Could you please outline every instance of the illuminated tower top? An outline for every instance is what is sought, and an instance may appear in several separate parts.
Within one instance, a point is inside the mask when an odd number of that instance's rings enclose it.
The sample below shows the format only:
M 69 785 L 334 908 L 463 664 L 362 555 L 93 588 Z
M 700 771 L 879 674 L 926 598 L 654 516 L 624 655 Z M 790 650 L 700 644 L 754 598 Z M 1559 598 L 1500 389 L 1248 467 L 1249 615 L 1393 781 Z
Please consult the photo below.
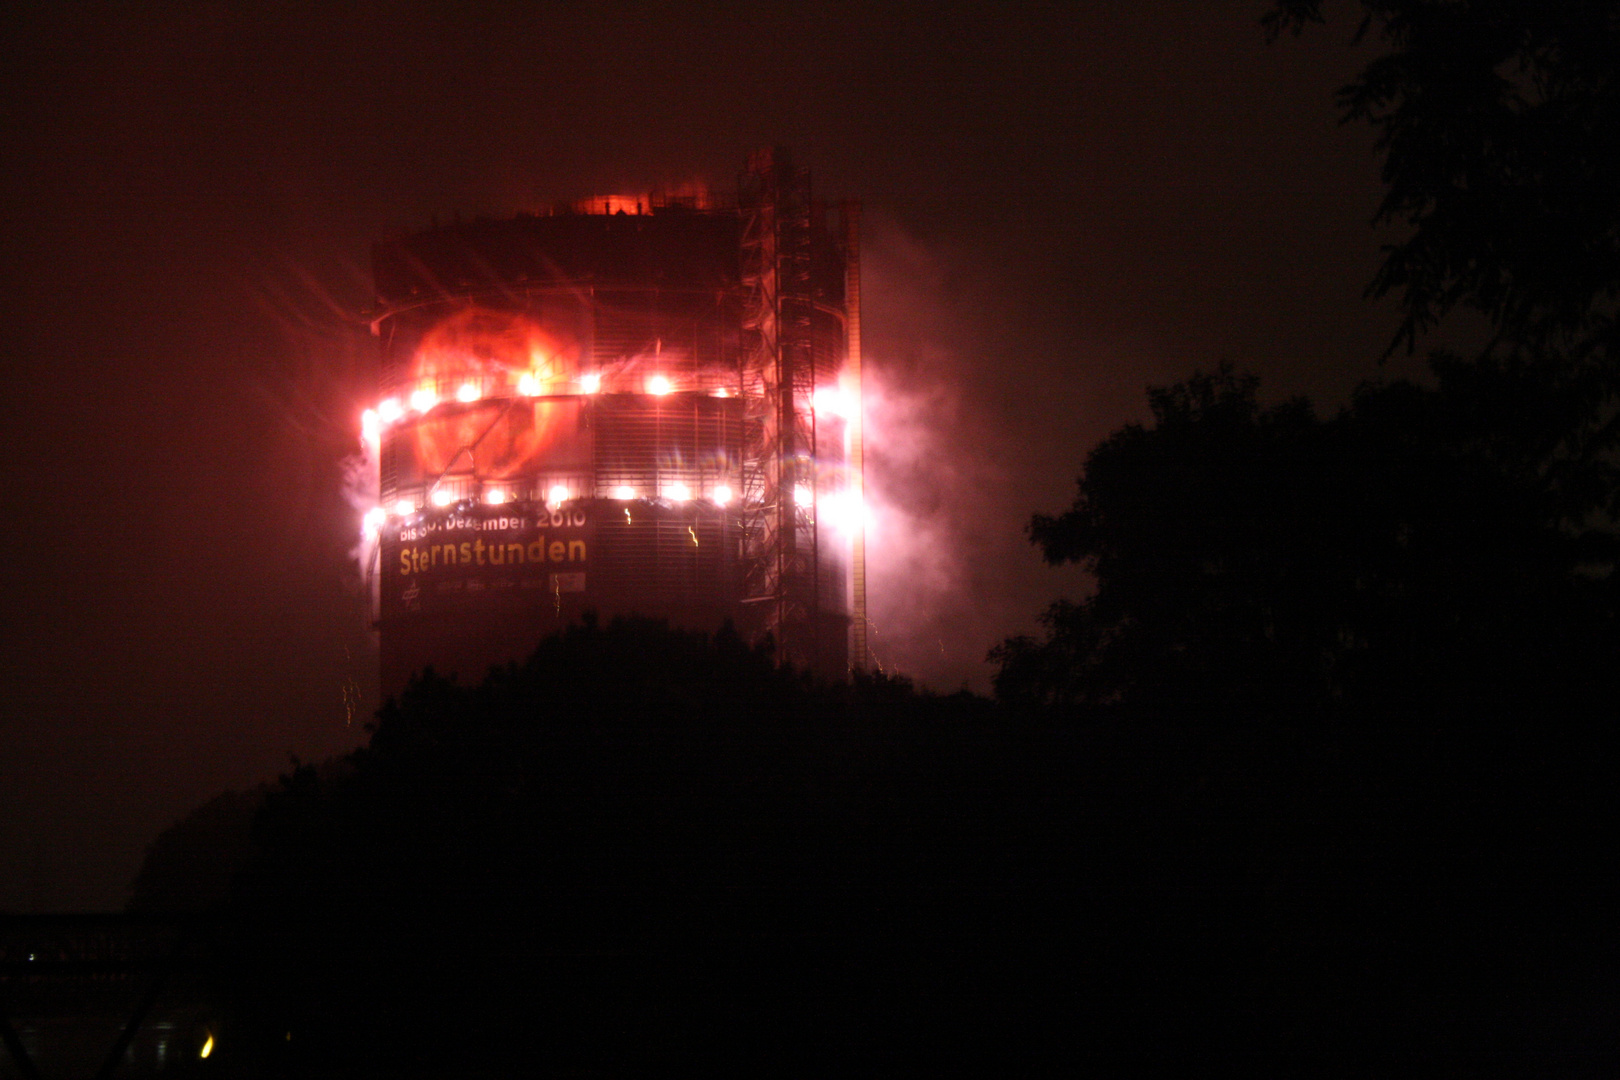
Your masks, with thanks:
M 849 462 L 860 391 L 846 367 L 858 321 L 847 291 L 855 238 L 849 209 L 840 234 L 810 197 L 808 175 L 769 154 L 745 172 L 736 203 L 724 207 L 612 197 L 556 213 L 454 224 L 377 245 L 374 254 L 382 396 L 368 423 L 376 447 L 380 498 L 368 516 L 386 692 L 425 663 L 475 679 L 491 664 L 520 656 L 555 627 L 592 609 L 604 617 L 633 611 L 711 630 L 729 620 L 751 635 L 772 634 L 786 660 L 840 676 L 850 665 L 852 501 L 860 496 Z

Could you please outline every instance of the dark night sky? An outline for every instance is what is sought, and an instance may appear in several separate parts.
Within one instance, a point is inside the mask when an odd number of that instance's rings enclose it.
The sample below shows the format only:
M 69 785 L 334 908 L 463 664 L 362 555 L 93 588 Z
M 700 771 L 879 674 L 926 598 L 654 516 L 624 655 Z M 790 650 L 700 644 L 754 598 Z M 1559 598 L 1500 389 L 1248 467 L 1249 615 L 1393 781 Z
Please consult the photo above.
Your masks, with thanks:
M 1194 5 L 1155 0 L 957 11 L 944 4 L 680 5 L 410 5 L 381 0 L 363 5 L 233 4 L 28 5 L 5 16 L 4 320 L 4 647 L 0 663 L 0 910 L 120 906 L 145 846 L 163 826 L 213 794 L 355 746 L 375 702 L 375 660 L 347 555 L 357 527 L 340 482 L 376 372 L 363 324 L 369 243 L 456 213 L 504 215 L 563 199 L 703 179 L 726 192 L 751 148 L 780 142 L 812 168 L 820 195 L 862 197 L 867 208 L 865 300 L 877 523 L 870 582 L 877 659 L 941 689 L 988 686 L 984 652 L 1081 579 L 1043 568 L 1021 534 L 1030 512 L 1063 508 L 1088 448 L 1146 410 L 1142 391 L 1228 358 L 1262 374 L 1268 397 L 1304 392 L 1331 406 L 1376 368 L 1394 314 L 1360 299 L 1380 242 L 1369 224 L 1379 189 L 1369 133 L 1337 126 L 1330 95 L 1368 56 L 1348 47 L 1349 25 L 1266 47 L 1256 0 Z

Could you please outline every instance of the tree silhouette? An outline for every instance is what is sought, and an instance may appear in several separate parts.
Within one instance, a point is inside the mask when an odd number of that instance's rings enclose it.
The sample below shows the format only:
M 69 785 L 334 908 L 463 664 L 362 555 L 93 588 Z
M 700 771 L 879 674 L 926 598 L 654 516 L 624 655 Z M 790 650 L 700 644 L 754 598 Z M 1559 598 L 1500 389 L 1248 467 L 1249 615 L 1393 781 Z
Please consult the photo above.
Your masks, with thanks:
M 149 846 L 132 887 L 129 911 L 168 914 L 197 913 L 212 909 L 227 896 L 233 876 L 241 870 L 249 854 L 252 820 L 264 802 L 265 790 L 222 793 L 191 812 L 164 831 Z
M 1097 577 L 1096 592 L 1080 603 L 1059 602 L 1047 613 L 1048 641 L 1018 639 L 999 650 L 998 692 L 1005 697 L 1062 704 L 1195 700 L 1210 705 L 1233 695 L 1255 704 L 1264 695 L 1320 697 L 1327 687 L 1280 686 L 1277 679 L 1313 670 L 1315 653 L 1334 644 L 1332 618 L 1307 627 L 1291 610 L 1303 604 L 1331 606 L 1333 560 L 1315 557 L 1340 541 L 1342 514 L 1330 514 L 1338 495 L 1321 474 L 1326 462 L 1325 431 L 1303 401 L 1263 410 L 1255 399 L 1255 380 L 1223 370 L 1150 394 L 1154 426 L 1128 426 L 1091 451 L 1075 506 L 1059 517 L 1036 516 L 1029 529 L 1049 562 L 1079 561 Z
M 649 622 L 579 625 L 543 643 L 528 661 L 465 687 L 426 672 L 382 711 L 369 744 L 336 768 L 295 770 L 257 818 L 252 859 L 222 917 L 215 981 L 237 1045 L 289 1068 L 428 1070 L 459 1067 L 646 1070 L 682 1061 L 789 1061 L 919 1047 L 938 958 L 1015 933 L 999 913 L 1011 878 L 1030 878 L 1030 805 L 1010 798 L 1009 738 L 983 698 L 925 696 L 899 680 L 862 678 L 847 686 L 819 685 L 727 632 L 711 639 Z
M 1093 574 L 1092 593 L 1048 608 L 1043 634 L 1009 640 L 994 652 L 997 696 L 1010 712 L 1069 733 L 1077 815 L 1130 824 L 1056 834 L 1050 843 L 1105 874 L 1136 906 L 1094 909 L 1146 971 L 1159 941 L 1188 975 L 1169 983 L 1185 994 L 1204 964 L 1223 973 L 1222 991 L 1191 992 L 1184 1005 L 1207 1010 L 1222 995 L 1263 1024 L 1223 1021 L 1277 1055 L 1316 1053 L 1346 1070 L 1411 1054 L 1462 1064 L 1616 1061 L 1607 1012 L 1620 947 L 1602 907 L 1614 800 L 1606 771 L 1616 752 L 1613 704 L 1620 692 L 1620 602 L 1615 341 L 1620 282 L 1617 5 L 1502 0 L 1363 0 L 1363 29 L 1389 46 L 1341 96 L 1346 117 L 1378 128 L 1388 190 L 1380 217 L 1409 226 L 1369 290 L 1399 297 L 1405 315 L 1395 349 L 1463 310 L 1484 318 L 1491 337 L 1476 353 L 1432 352 L 1433 385 L 1369 384 L 1327 418 L 1302 400 L 1262 404 L 1256 380 L 1225 368 L 1150 392 L 1151 422 L 1121 428 L 1089 453 L 1071 507 L 1032 519 L 1029 535 L 1050 562 L 1078 562 Z M 1274 33 L 1321 17 L 1315 0 L 1281 0 L 1268 19 Z
M 1603 764 L 1614 759 L 1613 703 L 1620 692 L 1620 629 L 1613 580 L 1592 571 L 1593 537 L 1565 525 L 1557 490 L 1517 452 L 1554 413 L 1540 396 L 1504 400 L 1503 383 L 1470 363 L 1442 373 L 1438 386 L 1367 385 L 1333 418 L 1319 419 L 1304 401 L 1262 405 L 1256 380 L 1222 369 L 1149 394 L 1153 421 L 1117 431 L 1090 453 L 1069 511 L 1033 519 L 1029 533 L 1050 561 L 1079 561 L 1095 576 L 1092 595 L 1048 609 L 1045 635 L 1008 640 L 998 651 L 997 694 L 1008 709 L 1074 731 L 1079 813 L 1120 815 L 1133 824 L 1117 833 L 1084 829 L 1068 838 L 1135 897 L 1138 918 L 1120 932 L 1141 961 L 1159 936 L 1189 964 L 1224 963 L 1235 999 L 1310 1032 L 1318 1049 L 1340 1044 L 1327 1015 L 1379 1034 L 1378 1053 L 1549 1053 L 1554 1011 L 1571 1018 L 1564 1036 L 1585 1053 L 1613 1054 L 1599 1018 L 1602 996 L 1572 978 L 1616 951 L 1614 934 L 1594 903 L 1607 877 L 1603 826 L 1616 810 Z M 1285 1001 L 1275 995 L 1303 967 L 1322 975 Z M 1296 1046 L 1278 1026 L 1250 1032 L 1263 1046 Z M 1558 986 L 1556 1006 L 1521 989 Z
M 1113 704 L 1177 715 L 1315 720 L 1411 716 L 1429 725 L 1497 723 L 1531 695 L 1562 720 L 1596 710 L 1614 687 L 1604 658 L 1617 640 L 1615 586 L 1591 569 L 1614 557 L 1608 534 L 1567 528 L 1566 491 L 1543 471 L 1525 468 L 1522 445 L 1556 437 L 1557 411 L 1537 395 L 1502 395 L 1502 381 L 1460 364 L 1430 389 L 1404 383 L 1364 387 L 1338 415 L 1321 421 L 1302 400 L 1262 407 L 1255 380 L 1224 369 L 1149 394 L 1153 423 L 1119 430 L 1089 454 L 1074 505 L 1062 515 L 1034 517 L 1029 532 L 1050 562 L 1079 562 L 1095 575 L 1095 592 L 1080 602 L 1059 601 L 1047 612 L 1045 639 L 1018 638 L 998 648 L 997 692 L 1008 701 L 1069 708 Z
M 726 634 L 715 639 L 632 622 L 577 627 L 473 687 L 425 674 L 381 713 L 368 747 L 332 764 L 296 767 L 266 799 L 253 824 L 251 850 L 207 938 L 217 1068 L 263 1076 L 671 1072 L 691 1065 L 772 1072 L 958 1067 L 1027 1071 L 1065 1061 L 1156 1062 L 1177 1070 L 1213 1055 L 1259 1063 L 1387 1060 L 1392 1048 L 1592 1046 L 1604 1027 L 1536 964 L 1577 944 L 1600 964 L 1592 913 L 1562 902 L 1562 890 L 1593 875 L 1576 862 L 1602 820 L 1585 784 L 1532 783 L 1546 746 L 1525 744 L 1534 767 L 1489 770 L 1490 801 L 1476 797 L 1479 758 L 1423 730 L 1346 744 L 1340 725 L 1249 724 L 1100 706 L 1085 724 L 1054 724 L 965 695 L 934 698 L 891 678 L 819 686 Z M 1242 430 L 1271 410 L 1243 405 L 1244 381 L 1220 378 Z M 1197 426 L 1197 394 L 1165 399 Z M 188 830 L 177 830 L 161 862 L 174 867 Z M 1328 425 L 1302 415 L 1283 423 L 1317 433 Z M 1490 1002 L 1489 1024 L 1467 1011 Z
M 1410 237 L 1391 247 L 1371 291 L 1399 294 L 1405 314 L 1400 337 L 1409 344 L 1459 306 L 1485 315 L 1509 345 L 1564 348 L 1570 360 L 1600 359 L 1585 350 L 1600 350 L 1612 359 L 1615 329 L 1614 292 L 1620 266 L 1620 8 L 1609 0 L 1363 0 L 1359 38 L 1376 37 L 1387 49 L 1338 95 L 1346 122 L 1366 122 L 1378 130 L 1387 190 L 1378 216 L 1410 226 Z M 1264 19 L 1272 35 L 1322 20 L 1320 0 L 1279 0 Z
M 1620 6 L 1612 0 L 1363 0 L 1359 38 L 1376 37 L 1385 48 L 1339 95 L 1344 120 L 1370 124 L 1378 133 L 1386 192 L 1377 217 L 1407 227 L 1406 237 L 1389 247 L 1368 292 L 1399 297 L 1404 319 L 1392 348 L 1409 347 L 1459 309 L 1483 317 L 1491 336 L 1477 355 L 1478 379 L 1495 378 L 1502 393 L 1534 387 L 1541 410 L 1555 404 L 1562 422 L 1556 439 L 1524 464 L 1560 473 L 1571 522 L 1586 525 L 1601 510 L 1611 522 L 1620 510 L 1620 488 L 1612 457 L 1620 436 L 1614 405 L 1620 386 L 1620 79 Z M 1272 35 L 1322 20 L 1320 0 L 1277 0 L 1265 20 Z M 1441 353 L 1440 363 L 1455 368 L 1459 358 Z

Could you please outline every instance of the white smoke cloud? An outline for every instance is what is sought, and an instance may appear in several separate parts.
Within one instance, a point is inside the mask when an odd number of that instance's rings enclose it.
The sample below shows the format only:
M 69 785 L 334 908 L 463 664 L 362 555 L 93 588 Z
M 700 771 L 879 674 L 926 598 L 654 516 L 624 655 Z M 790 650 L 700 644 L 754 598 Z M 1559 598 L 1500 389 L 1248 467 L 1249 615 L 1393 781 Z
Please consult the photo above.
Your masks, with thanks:
M 362 590 L 367 594 L 370 612 L 375 615 L 379 604 L 377 565 L 379 553 L 379 532 L 368 523 L 368 517 L 379 504 L 380 491 L 379 447 L 375 440 L 361 435 L 359 452 L 344 457 L 340 464 L 340 470 L 343 498 L 354 511 L 357 534 L 355 544 L 350 550 L 350 556 L 354 561 Z
M 963 260 L 922 244 L 894 223 L 873 217 L 863 247 L 863 344 L 865 405 L 869 638 L 874 666 L 905 674 L 939 690 L 987 689 L 991 669 L 984 662 L 986 651 L 1035 612 L 1008 599 L 1004 582 L 996 580 L 1009 561 L 1034 562 L 1020 533 L 1030 507 L 1005 507 L 1011 479 L 1006 435 L 992 426 L 989 411 L 978 404 L 974 383 L 985 360 L 973 355 L 961 302 Z
M 963 584 L 967 577 L 958 511 L 961 490 L 994 482 L 990 463 L 961 455 L 951 436 L 966 421 L 956 387 L 945 381 L 912 385 L 895 378 L 879 361 L 868 367 L 865 381 L 867 446 L 866 472 L 869 637 L 875 665 L 920 677 L 935 674 L 942 663 L 961 651 L 952 611 L 959 607 Z
M 867 545 L 869 636 L 875 660 L 936 690 L 988 691 L 993 671 L 986 654 L 1008 636 L 1038 632 L 1038 616 L 1058 595 L 1083 596 L 1091 583 L 1080 569 L 1047 567 L 1024 533 L 1032 513 L 1061 511 L 1070 499 L 1085 449 L 1104 433 L 1108 411 L 1098 397 L 1099 372 L 1110 370 L 1091 348 L 1040 332 L 1052 313 L 1031 309 L 1023 287 L 998 269 L 995 251 L 970 251 L 924 241 L 891 219 L 869 211 L 863 246 L 863 351 L 866 399 L 866 491 L 871 527 Z

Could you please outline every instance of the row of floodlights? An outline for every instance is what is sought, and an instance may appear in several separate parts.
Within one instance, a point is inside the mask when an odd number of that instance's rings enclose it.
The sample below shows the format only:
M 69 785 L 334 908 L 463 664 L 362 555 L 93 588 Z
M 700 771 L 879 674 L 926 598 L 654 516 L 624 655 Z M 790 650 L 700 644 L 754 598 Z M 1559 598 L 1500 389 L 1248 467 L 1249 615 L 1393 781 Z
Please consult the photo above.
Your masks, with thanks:
M 413 499 L 400 499 L 389 507 L 377 506 L 370 509 L 365 516 L 365 526 L 372 530 L 379 529 L 389 517 L 409 517 L 420 509 Z M 692 501 L 691 489 L 684 483 L 676 482 L 665 486 L 662 493 L 664 498 L 678 504 Z M 720 484 L 711 491 L 708 501 L 721 508 L 729 506 L 736 496 L 731 486 Z M 428 502 L 436 508 L 447 508 L 461 499 L 447 488 L 438 488 L 431 492 Z M 512 495 L 503 488 L 490 487 L 483 490 L 482 501 L 489 505 L 501 505 L 511 501 Z M 548 493 L 547 505 L 554 508 L 569 500 L 572 495 L 567 487 L 559 484 L 552 487 Z M 640 497 L 639 491 L 628 485 L 620 485 L 613 489 L 612 498 L 617 501 L 634 501 Z M 801 486 L 800 493 L 809 498 L 809 487 Z
M 364 526 L 369 533 L 379 530 L 390 517 L 410 517 L 420 509 L 413 499 L 400 499 L 390 507 L 374 506 L 364 515 Z M 854 495 L 846 491 L 833 494 L 823 501 L 835 523 L 844 528 L 842 520 L 853 507 Z M 663 487 L 662 496 L 675 503 L 692 502 L 692 492 L 685 483 L 676 482 Z M 718 507 L 725 508 L 733 502 L 735 494 L 730 486 L 722 484 L 711 490 L 708 500 Z M 446 508 L 460 500 L 452 491 L 440 488 L 432 492 L 428 500 L 435 508 Z M 795 486 L 794 501 L 798 507 L 808 509 L 815 503 L 815 491 L 809 484 Z M 489 505 L 501 505 L 511 500 L 510 494 L 503 488 L 490 487 L 483 492 L 483 501 Z M 548 495 L 547 505 L 554 508 L 569 500 L 571 492 L 561 484 L 552 487 Z M 613 489 L 611 499 L 628 503 L 642 497 L 636 489 L 628 485 L 621 485 Z
M 403 398 L 393 397 L 382 400 L 375 409 L 366 409 L 362 415 L 362 437 L 374 444 L 379 439 L 382 428 L 398 422 L 411 415 L 426 415 L 445 400 L 434 386 L 422 385 Z M 850 414 L 850 399 L 841 387 L 831 386 L 817 389 L 812 396 L 812 409 L 843 418 Z M 544 382 L 532 372 L 525 372 L 518 378 L 517 389 L 520 396 L 539 397 L 556 384 Z M 481 383 L 469 381 L 460 384 L 452 398 L 464 404 L 475 403 L 489 397 Z M 644 392 L 656 396 L 664 396 L 674 392 L 674 384 L 667 376 L 653 375 L 644 382 Z M 601 392 L 601 375 L 592 373 L 580 377 L 573 385 L 580 394 L 593 395 Z M 731 396 L 731 391 L 722 387 L 709 391 L 711 397 L 725 398 Z

